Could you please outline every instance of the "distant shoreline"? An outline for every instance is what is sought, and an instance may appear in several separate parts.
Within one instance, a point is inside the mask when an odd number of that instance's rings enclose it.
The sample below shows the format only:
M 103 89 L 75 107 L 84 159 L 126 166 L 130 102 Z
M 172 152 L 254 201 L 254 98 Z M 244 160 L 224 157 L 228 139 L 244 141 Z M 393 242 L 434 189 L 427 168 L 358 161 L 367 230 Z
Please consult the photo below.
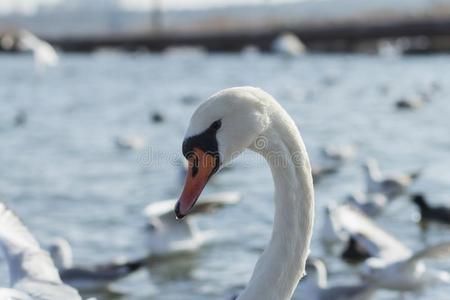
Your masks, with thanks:
M 273 40 L 281 33 L 288 31 L 295 33 L 306 45 L 310 51 L 331 52 L 377 52 L 381 45 L 401 46 L 404 53 L 450 52 L 450 3 L 436 2 L 431 3 L 425 0 L 410 0 L 407 5 L 386 0 L 375 1 L 347 0 L 334 1 L 328 0 L 277 4 L 235 6 L 199 10 L 136 12 L 117 11 L 113 10 L 81 12 L 77 11 L 63 12 L 47 11 L 35 16 L 11 16 L 0 18 L 0 33 L 18 29 L 27 29 L 64 51 L 88 52 L 100 48 L 118 48 L 131 51 L 141 50 L 162 51 L 168 48 L 184 46 L 200 47 L 210 51 L 235 52 L 252 45 L 263 51 L 269 51 Z

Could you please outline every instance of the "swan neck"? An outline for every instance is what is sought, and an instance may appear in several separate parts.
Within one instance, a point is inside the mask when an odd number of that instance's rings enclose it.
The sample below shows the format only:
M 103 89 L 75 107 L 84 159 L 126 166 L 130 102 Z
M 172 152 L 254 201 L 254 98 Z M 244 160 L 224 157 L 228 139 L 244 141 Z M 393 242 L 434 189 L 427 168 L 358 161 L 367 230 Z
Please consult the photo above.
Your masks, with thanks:
M 288 117 L 282 116 L 281 120 L 288 121 L 288 124 L 280 124 L 267 130 L 260 138 L 264 138 L 267 142 L 267 146 L 263 149 L 251 148 L 265 157 L 271 169 L 275 187 L 275 211 L 273 229 L 271 239 L 256 265 L 251 279 L 247 287 L 237 300 L 245 300 L 255 299 L 268 300 L 287 300 L 291 298 L 300 279 L 304 275 L 306 259 L 309 253 L 314 215 L 314 196 L 310 164 L 306 150 L 300 135 L 293 121 Z

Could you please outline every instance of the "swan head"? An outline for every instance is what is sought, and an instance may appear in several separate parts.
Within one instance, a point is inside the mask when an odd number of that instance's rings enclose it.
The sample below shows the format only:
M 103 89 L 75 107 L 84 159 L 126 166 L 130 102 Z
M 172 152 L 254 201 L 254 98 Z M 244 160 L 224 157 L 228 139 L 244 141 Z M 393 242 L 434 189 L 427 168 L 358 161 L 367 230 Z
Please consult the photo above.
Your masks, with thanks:
M 223 167 L 228 164 L 243 151 L 253 145 L 258 137 L 268 127 L 269 119 L 267 108 L 272 100 L 271 96 L 259 89 L 250 87 L 239 87 L 223 90 L 213 95 L 206 101 L 198 107 L 192 116 L 182 146 L 183 154 L 188 161 L 188 170 L 184 188 L 175 208 L 176 218 L 182 218 L 190 211 L 210 178 Z

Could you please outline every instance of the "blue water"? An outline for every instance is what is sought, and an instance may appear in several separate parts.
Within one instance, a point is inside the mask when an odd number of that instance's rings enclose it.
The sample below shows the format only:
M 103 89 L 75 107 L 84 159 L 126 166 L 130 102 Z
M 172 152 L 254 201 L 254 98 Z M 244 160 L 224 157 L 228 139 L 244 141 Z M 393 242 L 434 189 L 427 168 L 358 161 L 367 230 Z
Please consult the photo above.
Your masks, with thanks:
M 379 159 L 382 170 L 393 171 L 424 169 L 422 176 L 412 190 L 426 192 L 435 203 L 450 203 L 450 141 L 449 136 L 450 56 L 387 58 L 372 56 L 329 56 L 311 55 L 291 60 L 265 55 L 210 55 L 195 53 L 157 55 L 143 54 L 98 53 L 90 55 L 62 55 L 60 67 L 36 74 L 31 56 L 0 55 L 0 196 L 24 221 L 43 244 L 55 236 L 64 236 L 70 241 L 78 264 L 107 261 L 117 256 L 138 257 L 144 253 L 142 208 L 150 202 L 177 196 L 181 188 L 178 161 L 181 156 L 181 142 L 190 117 L 199 102 L 218 90 L 231 86 L 252 85 L 261 87 L 276 97 L 298 123 L 314 165 L 321 165 L 318 150 L 321 145 L 356 143 L 360 149 L 357 159 L 343 167 L 339 172 L 316 185 L 317 215 L 312 254 L 324 258 L 330 270 L 330 283 L 357 282 L 356 268 L 348 266 L 335 256 L 325 252 L 320 241 L 323 206 L 330 201 L 339 200 L 348 193 L 364 189 L 360 165 L 365 158 L 371 156 Z M 239 190 L 244 196 L 240 204 L 197 219 L 200 227 L 215 232 L 215 241 L 192 255 L 153 265 L 114 287 L 122 295 L 101 293 L 98 299 L 223 299 L 232 287 L 246 284 L 256 260 L 270 236 L 273 208 L 271 175 L 263 160 L 247 152 L 233 169 L 218 176 L 209 186 L 207 192 Z M 376 222 L 414 250 L 450 238 L 450 228 L 434 227 L 424 236 L 413 220 L 416 210 L 405 198 L 399 198 Z M 417 111 L 397 112 L 393 103 L 400 98 L 430 90 L 432 85 L 437 87 L 431 94 L 432 101 Z M 115 136 L 140 135 L 148 142 L 144 150 L 119 152 L 114 143 Z M 418 294 L 406 295 L 405 299 L 448 299 L 450 287 L 440 285 Z M 13 127 L 14 114 L 21 110 L 27 112 L 28 120 L 23 127 Z M 149 122 L 149 113 L 160 112 L 166 121 L 157 125 Z M 383 291 L 376 294 L 377 300 L 398 299 L 397 293 Z M 0 285 L 7 284 L 7 268 L 0 259 Z M 444 261 L 438 266 L 450 271 L 450 260 Z

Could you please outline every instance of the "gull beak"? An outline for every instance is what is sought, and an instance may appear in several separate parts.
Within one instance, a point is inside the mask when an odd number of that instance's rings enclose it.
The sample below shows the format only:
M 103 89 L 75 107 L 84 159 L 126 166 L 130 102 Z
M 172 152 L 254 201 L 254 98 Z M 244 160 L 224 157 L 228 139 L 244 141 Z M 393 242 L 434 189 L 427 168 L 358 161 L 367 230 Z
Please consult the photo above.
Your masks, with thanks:
M 217 157 L 210 153 L 205 152 L 201 149 L 195 148 L 192 153 L 188 157 L 188 171 L 186 177 L 184 188 L 180 197 L 175 206 L 175 213 L 177 218 L 180 219 L 187 215 L 196 202 L 211 176 L 218 170 L 218 161 Z

